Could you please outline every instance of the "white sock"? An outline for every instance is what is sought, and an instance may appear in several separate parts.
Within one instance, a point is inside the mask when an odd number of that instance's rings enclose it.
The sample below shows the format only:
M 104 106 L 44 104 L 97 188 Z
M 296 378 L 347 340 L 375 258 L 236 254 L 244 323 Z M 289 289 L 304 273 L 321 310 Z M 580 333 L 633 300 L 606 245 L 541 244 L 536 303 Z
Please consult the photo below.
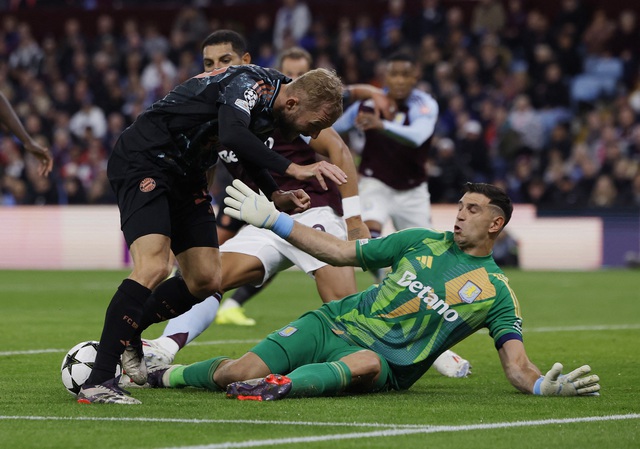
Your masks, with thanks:
M 180 349 L 178 344 L 171 338 L 162 336 L 152 341 L 168 353 L 170 353 L 175 359 L 175 356 Z
M 237 302 L 237 301 L 232 298 L 227 298 L 229 299 L 224 300 L 221 305 L 219 310 L 223 310 L 231 308 L 237 308 L 242 306 Z
M 214 320 L 218 310 L 219 302 L 215 296 L 210 296 L 200 303 L 196 304 L 188 311 L 179 316 L 169 320 L 162 335 L 164 337 L 180 333 L 188 333 L 186 344 L 190 343 L 194 339 L 207 329 Z

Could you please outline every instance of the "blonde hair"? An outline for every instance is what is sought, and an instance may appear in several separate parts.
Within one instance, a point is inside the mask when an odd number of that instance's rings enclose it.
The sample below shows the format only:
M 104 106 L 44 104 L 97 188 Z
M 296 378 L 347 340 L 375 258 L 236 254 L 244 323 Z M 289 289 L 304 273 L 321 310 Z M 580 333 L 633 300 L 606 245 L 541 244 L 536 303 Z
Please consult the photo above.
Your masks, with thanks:
M 332 123 L 336 121 L 343 113 L 342 103 L 343 85 L 340 79 L 333 70 L 328 70 L 323 68 L 319 68 L 310 71 L 304 74 L 289 84 L 289 91 L 301 94 L 305 102 L 305 107 L 311 110 L 323 110 L 328 116 Z

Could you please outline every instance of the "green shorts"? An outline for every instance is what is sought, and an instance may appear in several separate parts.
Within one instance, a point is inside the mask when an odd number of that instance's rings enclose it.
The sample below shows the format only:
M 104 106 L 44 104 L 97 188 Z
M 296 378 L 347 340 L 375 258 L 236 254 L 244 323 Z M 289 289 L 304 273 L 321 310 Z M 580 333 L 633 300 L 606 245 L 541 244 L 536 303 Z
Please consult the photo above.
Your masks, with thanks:
M 366 349 L 362 347 L 351 344 L 334 333 L 329 325 L 314 313 L 310 312 L 277 331 L 272 333 L 250 350 L 261 358 L 267 365 L 272 373 L 281 374 L 287 374 L 301 366 L 311 364 L 337 361 L 346 356 Z M 390 373 L 389 365 L 383 357 L 379 356 L 382 367 L 382 374 L 377 384 L 379 389 L 388 384 Z

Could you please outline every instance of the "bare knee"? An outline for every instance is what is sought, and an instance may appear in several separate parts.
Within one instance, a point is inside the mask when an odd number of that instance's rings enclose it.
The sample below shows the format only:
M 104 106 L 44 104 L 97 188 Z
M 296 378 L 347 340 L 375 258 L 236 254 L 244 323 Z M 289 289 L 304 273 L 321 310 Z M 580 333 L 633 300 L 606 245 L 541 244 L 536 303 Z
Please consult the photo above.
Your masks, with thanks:
M 382 363 L 379 357 L 375 352 L 368 350 L 363 350 L 340 359 L 350 368 L 352 379 L 352 386 L 354 390 L 366 390 L 370 387 L 375 384 L 382 372 Z
M 200 273 L 196 275 L 190 275 L 187 273 L 182 273 L 183 277 L 188 288 L 192 295 L 198 298 L 204 299 L 216 293 L 220 292 L 222 286 L 221 275 L 217 270 L 216 272 Z
M 223 362 L 214 374 L 213 379 L 216 384 L 223 388 L 234 382 L 264 377 L 271 373 L 266 364 L 255 354 L 249 352 L 240 358 Z
M 141 263 L 137 266 L 135 266 L 130 278 L 150 289 L 154 288 L 161 282 L 169 276 L 170 272 L 169 265 L 162 260 L 153 260 L 145 263 Z

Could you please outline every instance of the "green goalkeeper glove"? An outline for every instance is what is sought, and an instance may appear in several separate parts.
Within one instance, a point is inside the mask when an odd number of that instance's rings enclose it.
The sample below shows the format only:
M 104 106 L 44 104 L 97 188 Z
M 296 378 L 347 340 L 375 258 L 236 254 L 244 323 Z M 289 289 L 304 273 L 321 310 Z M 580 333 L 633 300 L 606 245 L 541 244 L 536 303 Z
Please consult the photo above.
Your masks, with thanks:
M 599 395 L 600 386 L 598 383 L 600 378 L 596 375 L 585 376 L 590 373 L 591 369 L 588 365 L 584 365 L 565 375 L 560 374 L 564 366 L 559 363 L 555 363 L 545 376 L 540 377 L 535 383 L 533 391 L 535 395 L 556 396 L 565 396 L 590 395 L 595 396 Z
M 287 238 L 293 229 L 294 221 L 289 215 L 280 212 L 275 208 L 274 204 L 265 197 L 258 194 L 241 181 L 235 178 L 231 186 L 226 187 L 226 192 L 229 196 L 224 198 L 224 203 L 229 207 L 225 207 L 224 212 L 229 216 L 236 219 L 241 220 L 260 228 L 270 229 L 279 236 L 283 238 Z

